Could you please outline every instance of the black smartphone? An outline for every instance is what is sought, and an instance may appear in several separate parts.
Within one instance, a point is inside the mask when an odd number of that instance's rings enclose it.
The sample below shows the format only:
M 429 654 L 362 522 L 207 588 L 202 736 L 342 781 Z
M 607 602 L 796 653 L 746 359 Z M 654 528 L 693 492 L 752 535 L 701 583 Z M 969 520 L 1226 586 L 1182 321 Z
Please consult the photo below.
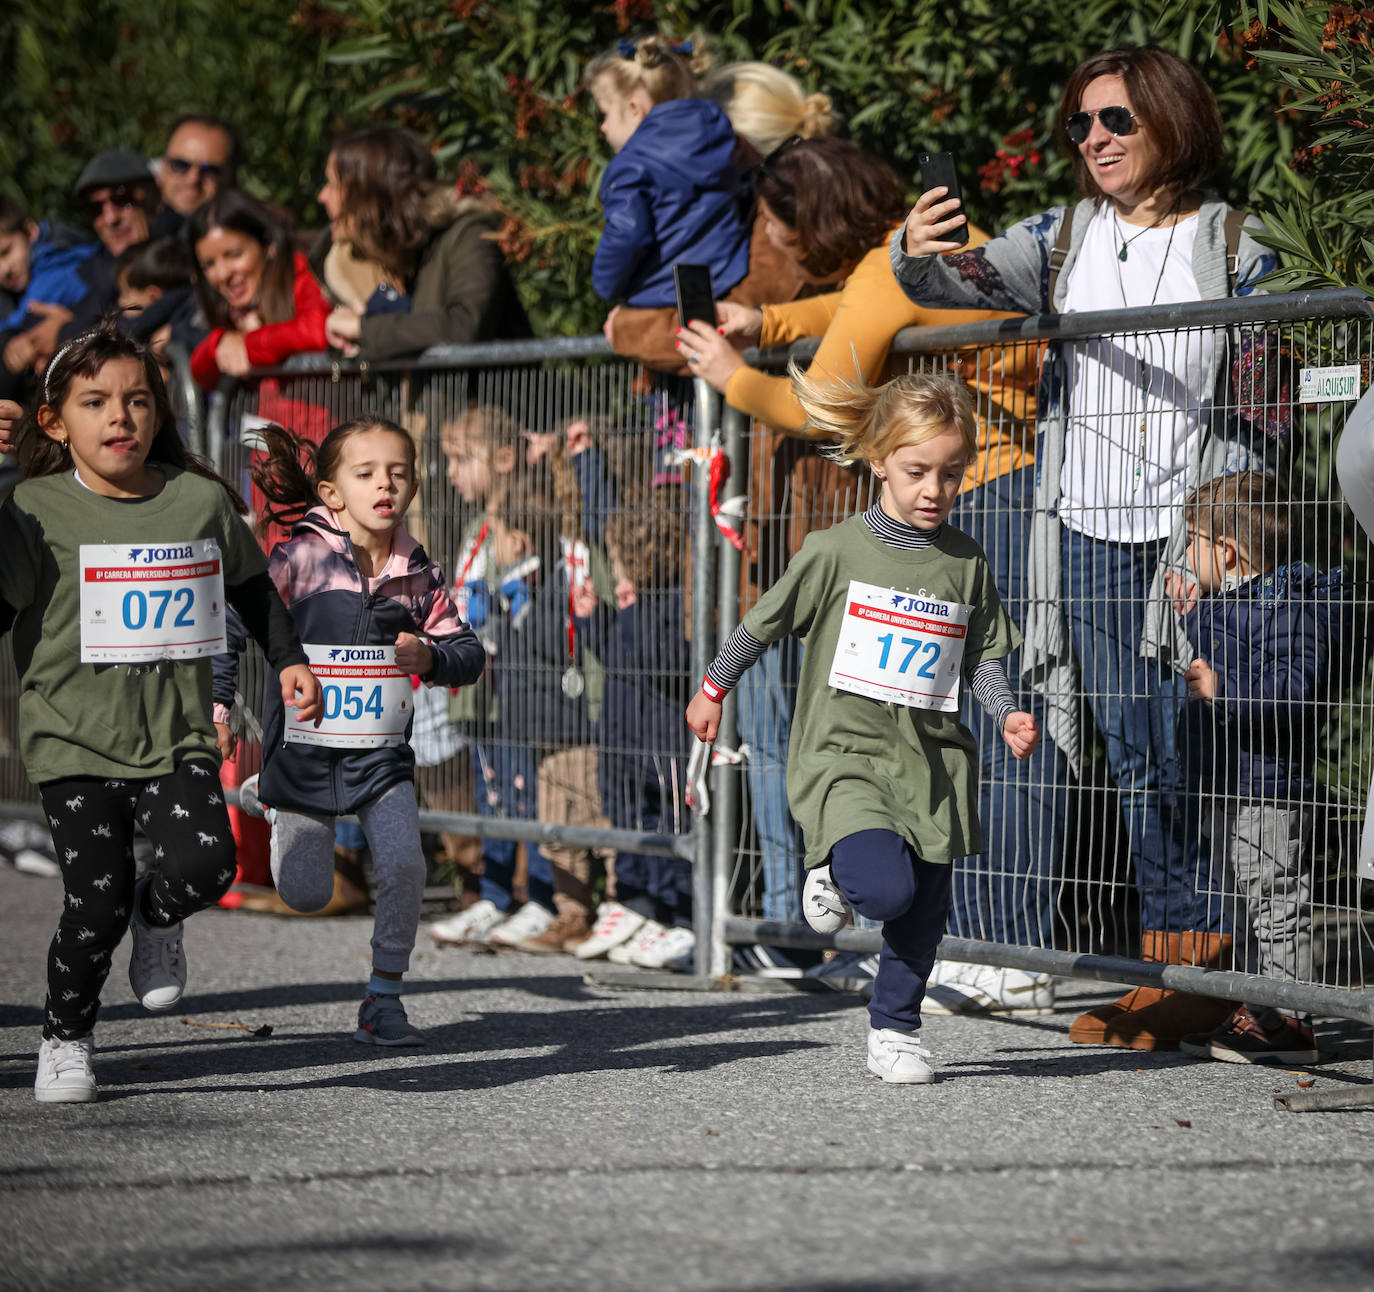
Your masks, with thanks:
M 953 155 L 946 152 L 928 153 L 923 151 L 918 157 L 923 193 L 940 186 L 948 188 L 948 194 L 940 201 L 946 201 L 952 198 L 959 200 L 962 208 L 962 193 Z M 967 219 L 964 224 L 941 235 L 941 240 L 964 245 L 968 240 Z
M 717 326 L 714 292 L 709 265 L 678 262 L 673 268 L 680 326 L 686 328 L 692 320 L 699 320 L 713 327 Z

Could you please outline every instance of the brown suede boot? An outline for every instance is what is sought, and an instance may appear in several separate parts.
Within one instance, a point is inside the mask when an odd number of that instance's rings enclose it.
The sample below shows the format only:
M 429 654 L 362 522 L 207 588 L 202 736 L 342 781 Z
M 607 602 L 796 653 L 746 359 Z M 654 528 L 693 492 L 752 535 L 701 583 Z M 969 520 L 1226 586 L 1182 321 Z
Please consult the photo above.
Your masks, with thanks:
M 1190 1029 L 1200 1031 L 1216 1028 L 1234 1010 L 1234 1003 L 1193 994 L 1153 987 L 1137 987 L 1118 1000 L 1078 1017 L 1070 1027 L 1070 1041 L 1080 1044 L 1105 1045 L 1144 1051 L 1174 1051 Z M 1231 935 L 1148 931 L 1142 936 L 1142 959 L 1156 963 L 1185 964 L 1227 969 L 1231 968 L 1232 939 Z

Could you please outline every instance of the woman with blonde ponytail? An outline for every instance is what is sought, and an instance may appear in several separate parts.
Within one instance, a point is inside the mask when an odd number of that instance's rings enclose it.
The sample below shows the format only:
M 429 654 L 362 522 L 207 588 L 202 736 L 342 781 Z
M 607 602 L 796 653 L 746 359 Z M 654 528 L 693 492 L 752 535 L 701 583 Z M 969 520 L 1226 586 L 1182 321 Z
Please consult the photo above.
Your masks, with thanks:
M 805 646 L 787 763 L 788 802 L 807 842 L 803 913 L 814 930 L 833 935 L 857 913 L 881 922 L 884 941 L 870 1009 L 867 1069 L 885 1082 L 916 1084 L 934 1081 L 930 1052 L 920 1044 L 921 1006 L 949 911 L 952 860 L 979 851 L 978 752 L 973 735 L 959 719 L 962 689 L 969 688 L 1016 759 L 1029 758 L 1039 742 L 1039 727 L 1031 714 L 1017 709 L 1001 662 L 1021 640 L 1003 607 L 983 550 L 946 521 L 977 451 L 973 397 L 953 376 L 913 374 L 879 387 L 864 380 L 818 380 L 793 372 L 795 393 L 817 435 L 831 438 L 838 461 L 865 463 L 880 483 L 881 499 L 862 514 L 808 536 L 780 579 L 750 610 L 711 665 L 687 712 L 688 725 L 702 742 L 715 740 L 725 696 L 770 643 L 795 635 Z

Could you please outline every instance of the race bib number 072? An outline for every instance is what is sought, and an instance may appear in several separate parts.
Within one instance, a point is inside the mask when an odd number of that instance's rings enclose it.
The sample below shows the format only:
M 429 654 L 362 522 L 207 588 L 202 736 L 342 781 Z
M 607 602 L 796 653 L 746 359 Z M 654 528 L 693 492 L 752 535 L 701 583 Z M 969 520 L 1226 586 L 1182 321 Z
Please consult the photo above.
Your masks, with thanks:
M 835 689 L 905 706 L 953 712 L 959 709 L 959 683 L 971 607 L 856 581 L 849 583 L 845 612 L 828 682 Z
M 285 741 L 336 748 L 369 748 L 403 744 L 414 709 L 411 679 L 395 666 L 395 646 L 305 645 L 310 668 L 323 687 L 323 717 L 318 727 L 311 722 L 300 722 L 293 707 L 286 710 Z
M 81 662 L 90 663 L 142 663 L 168 659 L 194 659 L 226 652 L 224 587 L 220 549 L 214 538 L 147 546 L 82 544 L 79 549 Z

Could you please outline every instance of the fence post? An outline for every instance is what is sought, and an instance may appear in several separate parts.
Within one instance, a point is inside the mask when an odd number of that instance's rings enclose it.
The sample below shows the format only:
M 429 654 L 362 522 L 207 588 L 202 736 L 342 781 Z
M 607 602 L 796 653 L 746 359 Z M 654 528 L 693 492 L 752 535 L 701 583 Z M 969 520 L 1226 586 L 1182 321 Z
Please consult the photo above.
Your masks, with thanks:
M 710 511 L 710 461 L 700 455 L 694 462 L 691 477 L 692 558 L 691 663 L 691 685 L 698 685 L 716 651 L 717 575 L 717 531 Z M 725 951 L 716 915 L 715 844 L 712 824 L 699 818 L 694 827 L 693 870 L 693 905 L 696 940 L 695 977 L 709 981 Z M 704 453 L 717 441 L 720 428 L 722 400 L 718 393 L 700 377 L 694 379 L 695 396 L 694 447 Z
M 714 901 L 711 911 L 711 974 L 721 976 L 730 970 L 731 949 L 724 936 L 724 921 L 729 912 L 729 895 L 732 879 L 731 866 L 740 833 L 741 767 L 722 765 L 712 770 L 711 785 L 712 816 L 710 821 L 712 856 L 714 871 Z M 721 416 L 722 449 L 730 466 L 730 474 L 717 499 L 721 506 L 748 493 L 750 463 L 747 416 L 728 405 Z M 739 622 L 742 552 L 731 544 L 718 544 L 718 597 L 715 626 L 717 647 L 727 639 Z M 729 750 L 738 747 L 737 700 L 733 690 L 725 699 L 717 742 Z

